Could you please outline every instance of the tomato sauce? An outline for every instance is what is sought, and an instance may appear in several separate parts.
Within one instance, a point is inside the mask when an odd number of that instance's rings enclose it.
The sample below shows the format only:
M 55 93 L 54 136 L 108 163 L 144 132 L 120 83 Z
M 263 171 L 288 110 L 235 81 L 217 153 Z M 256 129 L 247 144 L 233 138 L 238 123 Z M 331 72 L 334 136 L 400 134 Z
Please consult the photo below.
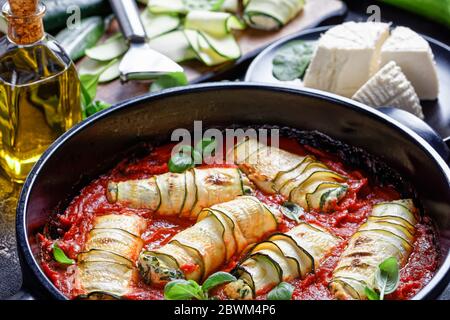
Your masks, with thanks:
M 147 221 L 147 229 L 141 236 L 144 241 L 144 249 L 155 249 L 167 243 L 174 235 L 192 225 L 195 221 L 189 221 L 176 218 L 157 217 L 147 210 L 126 208 L 123 204 L 110 204 L 106 198 L 106 188 L 108 181 L 116 181 L 132 179 L 147 178 L 153 175 L 168 172 L 167 164 L 174 144 L 169 144 L 153 150 L 143 157 L 122 160 L 112 171 L 96 180 L 81 190 L 80 194 L 74 198 L 65 210 L 53 216 L 42 234 L 36 235 L 41 249 L 41 262 L 44 272 L 59 289 L 69 298 L 76 298 L 74 290 L 75 265 L 64 267 L 53 260 L 52 247 L 55 241 L 44 235 L 50 227 L 58 233 L 58 244 L 68 257 L 76 260 L 77 255 L 82 251 L 88 233 L 92 228 L 93 217 L 113 213 L 119 214 L 130 212 L 144 217 Z M 294 288 L 293 299 L 305 300 L 316 299 L 335 299 L 327 288 L 334 270 L 349 238 L 367 218 L 373 205 L 378 202 L 395 200 L 401 197 L 393 187 L 376 185 L 363 172 L 347 167 L 335 156 L 308 146 L 299 145 L 295 140 L 281 138 L 280 148 L 302 155 L 312 154 L 335 171 L 348 177 L 349 188 L 345 198 L 335 205 L 333 213 L 328 214 L 312 211 L 302 213 L 299 219 L 324 227 L 344 240 L 328 253 L 315 273 L 308 275 L 305 279 L 292 281 Z M 416 226 L 416 238 L 413 250 L 406 265 L 400 270 L 400 284 L 397 290 L 385 298 L 389 299 L 408 299 L 414 296 L 432 277 L 438 265 L 440 256 L 431 222 L 428 217 L 424 217 Z M 139 279 L 134 286 L 132 293 L 125 297 L 129 299 L 163 299 L 163 289 L 150 287 Z M 273 205 L 279 205 L 286 200 L 280 195 L 268 195 L 256 189 L 256 196 L 263 202 Z M 285 232 L 297 225 L 294 221 L 283 217 L 278 228 L 280 232 Z M 241 257 L 235 257 L 222 267 L 222 271 L 231 271 Z M 220 288 L 213 292 L 220 298 L 226 298 Z M 188 271 L 196 266 L 182 266 Z M 256 299 L 264 299 L 267 295 L 261 294 Z

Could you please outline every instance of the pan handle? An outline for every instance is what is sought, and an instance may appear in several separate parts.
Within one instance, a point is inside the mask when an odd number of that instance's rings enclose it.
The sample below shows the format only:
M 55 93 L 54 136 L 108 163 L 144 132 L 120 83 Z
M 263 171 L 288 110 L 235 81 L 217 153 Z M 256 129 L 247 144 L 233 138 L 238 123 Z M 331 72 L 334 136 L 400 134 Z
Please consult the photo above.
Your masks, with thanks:
M 450 163 L 450 136 L 444 139 L 433 129 L 426 123 L 422 120 L 410 113 L 400 109 L 391 107 L 384 107 L 377 109 L 380 111 L 396 120 L 411 129 L 430 144 L 439 154 L 447 163 Z

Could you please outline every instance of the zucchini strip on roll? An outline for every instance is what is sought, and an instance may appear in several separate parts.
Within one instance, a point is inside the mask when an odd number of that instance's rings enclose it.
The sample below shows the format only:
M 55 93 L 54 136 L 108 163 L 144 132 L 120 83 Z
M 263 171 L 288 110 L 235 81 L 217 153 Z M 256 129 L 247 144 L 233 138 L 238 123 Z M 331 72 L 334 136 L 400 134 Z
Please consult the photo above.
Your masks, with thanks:
M 173 216 L 177 215 L 183 218 L 190 218 L 195 220 L 202 209 L 211 206 L 215 204 L 232 200 L 237 197 L 246 193 L 246 189 L 251 187 L 248 180 L 241 172 L 238 168 L 220 167 L 213 168 L 195 169 L 188 170 L 183 173 L 167 173 L 154 176 L 148 179 L 132 180 L 120 182 L 109 182 L 107 189 L 107 198 L 112 203 L 118 202 L 123 203 L 133 208 L 142 208 L 149 209 L 160 215 L 169 215 Z
M 388 258 L 393 257 L 397 259 L 400 267 L 405 265 L 413 248 L 416 219 L 415 212 L 416 210 L 411 199 L 379 203 L 374 206 L 371 214 L 367 220 L 350 239 L 348 244 L 339 261 L 333 273 L 333 278 L 330 284 L 331 292 L 339 299 L 367 299 L 365 292 L 365 286 L 375 290 L 375 284 L 374 280 L 376 271 L 380 263 Z
M 77 260 L 77 266 L 75 286 L 80 298 L 98 299 L 111 298 L 120 298 L 131 291 L 131 286 L 136 280 L 138 275 L 135 263 L 144 243 L 140 237 L 146 226 L 146 221 L 142 218 L 136 215 L 121 215 L 111 214 L 94 218 L 93 228 L 89 233 L 83 252 L 78 255 Z
M 304 6 L 304 0 L 243 0 L 244 8 L 244 18 L 247 24 L 253 28 L 267 30 L 271 30 L 278 29 L 284 26 L 296 16 L 297 16 Z
M 201 282 L 225 263 L 232 257 L 240 253 L 249 245 L 258 241 L 265 235 L 276 230 L 277 226 L 277 219 L 273 211 L 254 196 L 241 196 L 231 201 L 215 205 L 201 211 L 195 224 L 174 236 L 167 244 L 158 249 L 143 252 L 140 256 L 138 265 L 142 276 L 146 282 L 156 285 L 162 285 L 169 281 L 176 279 L 186 279 Z
M 290 201 L 295 203 L 308 210 L 314 209 L 326 212 L 331 210 L 333 205 L 345 196 L 348 187 L 345 182 L 347 178 L 335 172 L 319 161 L 312 156 L 300 156 L 278 148 L 265 145 L 254 139 L 246 139 L 238 143 L 234 148 L 234 161 L 247 176 L 253 182 L 266 193 L 279 193 Z
M 258 295 L 266 292 L 270 290 L 281 282 L 288 281 L 298 278 L 302 279 L 317 268 L 320 262 L 329 251 L 341 241 L 341 240 L 322 228 L 306 223 L 302 223 L 285 233 L 274 234 L 265 241 L 259 243 L 254 246 L 244 260 L 239 263 L 235 270 L 238 280 L 227 285 L 224 291 L 227 296 L 232 299 L 253 299 Z

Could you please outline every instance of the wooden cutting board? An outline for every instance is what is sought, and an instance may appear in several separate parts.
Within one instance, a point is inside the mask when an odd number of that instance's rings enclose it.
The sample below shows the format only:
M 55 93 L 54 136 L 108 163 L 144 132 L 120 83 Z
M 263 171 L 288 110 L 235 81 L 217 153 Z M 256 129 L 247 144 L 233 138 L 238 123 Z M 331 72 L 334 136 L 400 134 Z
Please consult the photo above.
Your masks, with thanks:
M 236 67 L 257 55 L 260 51 L 273 42 L 285 36 L 291 35 L 306 29 L 311 28 L 316 26 L 326 19 L 337 16 L 343 16 L 346 12 L 346 6 L 341 0 L 306 0 L 304 10 L 292 21 L 281 29 L 273 32 L 257 30 L 249 28 L 237 34 L 236 37 L 238 41 L 242 52 L 242 56 L 239 60 L 215 67 L 208 67 L 197 61 L 191 61 L 182 64 L 190 83 L 195 83 L 207 81 L 213 77 L 217 76 L 224 72 Z M 110 83 L 98 86 L 97 98 L 111 103 L 115 103 L 126 99 L 147 93 L 149 86 L 149 82 L 137 82 L 137 81 L 121 84 L 119 79 Z

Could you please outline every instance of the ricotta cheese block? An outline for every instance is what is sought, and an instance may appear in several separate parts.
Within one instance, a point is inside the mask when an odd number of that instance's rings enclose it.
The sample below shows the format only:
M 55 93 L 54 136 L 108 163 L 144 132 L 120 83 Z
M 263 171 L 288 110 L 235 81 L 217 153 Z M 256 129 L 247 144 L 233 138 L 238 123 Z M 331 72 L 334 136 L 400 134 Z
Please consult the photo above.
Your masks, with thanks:
M 370 77 L 378 71 L 380 66 L 380 53 L 382 45 L 389 35 L 389 24 L 372 22 L 368 23 L 347 22 L 332 28 L 322 35 L 315 50 L 311 63 L 306 72 L 304 79 L 304 86 L 322 90 L 348 97 L 352 97 L 359 88 L 368 81 Z
M 397 27 L 391 32 L 391 36 L 384 43 L 381 50 L 381 61 L 383 65 L 391 61 L 395 61 L 400 67 L 407 78 L 412 84 L 420 99 L 429 100 L 433 100 L 437 98 L 439 89 L 437 72 L 433 54 L 428 42 L 418 34 L 410 29 L 405 27 Z
M 422 119 L 424 118 L 419 99 L 412 85 L 404 74 L 399 66 L 394 62 L 390 61 L 383 67 L 356 92 L 352 99 L 376 108 L 384 106 L 396 107 L 412 113 Z

